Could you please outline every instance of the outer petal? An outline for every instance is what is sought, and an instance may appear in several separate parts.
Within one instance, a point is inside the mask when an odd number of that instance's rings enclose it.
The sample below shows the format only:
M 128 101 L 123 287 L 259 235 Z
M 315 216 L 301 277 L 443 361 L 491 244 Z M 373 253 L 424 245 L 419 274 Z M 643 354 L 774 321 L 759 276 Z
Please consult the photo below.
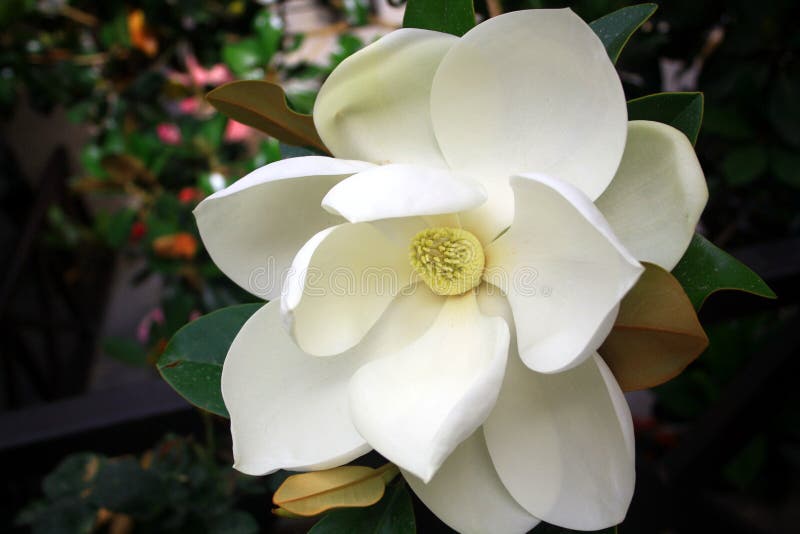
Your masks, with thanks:
M 201 237 L 215 264 L 230 278 L 244 289 L 261 298 L 272 300 L 280 295 L 282 280 L 295 254 L 308 239 L 323 228 L 339 223 L 341 219 L 319 208 L 321 201 L 330 188 L 344 178 L 373 166 L 364 162 L 340 160 L 324 157 L 310 156 L 283 160 L 258 169 L 201 202 L 194 211 Z
M 318 356 L 328 356 L 341 353 L 357 344 L 378 319 L 400 290 L 412 282 L 412 274 L 407 249 L 398 246 L 370 223 L 345 224 L 323 230 L 311 238 L 297 254 L 285 282 L 281 305 L 281 311 L 292 336 L 303 351 Z
M 466 177 L 453 175 L 450 171 L 405 164 L 391 164 L 373 168 L 344 180 L 331 189 L 322 201 L 322 207 L 353 222 L 372 221 L 391 218 L 455 213 L 477 207 L 486 200 L 486 192 L 481 184 Z
M 486 422 L 484 428 L 489 453 L 499 476 L 510 493 L 527 511 L 546 522 L 571 529 L 595 531 L 622 523 L 632 497 L 635 480 L 634 447 L 632 421 L 624 396 L 601 358 L 597 354 L 574 369 L 554 375 L 543 375 L 530 370 L 517 358 L 511 355 L 502 391 L 494 410 Z
M 346 463 L 368 451 L 369 447 L 353 426 L 349 413 L 347 385 L 354 372 L 366 362 L 383 355 L 386 351 L 397 350 L 418 337 L 425 331 L 440 309 L 441 301 L 429 293 L 418 291 L 395 300 L 379 323 L 356 349 L 332 358 L 316 358 L 303 353 L 290 338 L 280 322 L 278 301 L 270 302 L 250 318 L 236 337 L 225 360 L 222 377 L 222 393 L 231 418 L 235 467 L 246 474 L 262 475 L 280 468 L 295 470 L 323 469 Z
M 540 522 L 517 503 L 504 487 L 493 466 L 486 447 L 483 431 L 479 429 L 457 447 L 427 485 L 410 473 L 403 472 L 408 484 L 429 509 L 450 527 L 464 534 L 483 534 L 493 532 L 501 532 L 505 534 L 526 533 Z
M 351 411 L 356 428 L 376 450 L 403 469 L 428 482 L 450 453 L 480 426 L 494 405 L 504 372 L 509 340 L 508 326 L 502 318 L 481 316 L 474 294 L 447 298 L 442 311 L 426 333 L 412 344 L 381 359 L 365 365 L 354 376 L 350 386 Z
M 430 90 L 433 77 L 443 56 L 458 39 L 451 35 L 419 29 L 402 29 L 393 32 L 348 58 L 337 67 L 321 88 L 314 109 L 314 120 L 318 131 L 326 146 L 338 157 L 354 158 L 380 163 L 413 163 L 442 167 L 446 166 L 437 145 L 430 119 Z
M 542 372 L 558 372 L 580 364 L 598 348 L 612 327 L 620 300 L 634 284 L 643 270 L 642 266 L 623 248 L 600 213 L 587 197 L 574 187 L 564 182 L 543 176 L 526 175 L 512 178 L 516 202 L 515 219 L 510 229 L 486 249 L 487 265 L 486 279 L 501 288 L 508 297 L 518 329 L 518 344 L 521 357 L 530 368 Z
M 489 19 L 468 32 L 447 54 L 436 72 L 431 93 L 431 111 L 436 137 L 447 162 L 455 169 L 468 169 L 471 173 L 503 182 L 511 175 L 523 172 L 536 172 L 558 177 L 575 185 L 592 199 L 600 195 L 615 174 L 625 146 L 627 113 L 624 95 L 619 78 L 601 42 L 588 25 L 569 10 L 542 10 L 516 11 Z
M 608 188 L 596 202 L 618 237 L 637 259 L 657 264 L 667 270 L 672 270 L 688 247 L 708 198 L 706 181 L 692 145 L 682 132 L 665 124 L 647 121 L 631 121 L 628 126 L 628 137 L 622 161 L 616 175 Z

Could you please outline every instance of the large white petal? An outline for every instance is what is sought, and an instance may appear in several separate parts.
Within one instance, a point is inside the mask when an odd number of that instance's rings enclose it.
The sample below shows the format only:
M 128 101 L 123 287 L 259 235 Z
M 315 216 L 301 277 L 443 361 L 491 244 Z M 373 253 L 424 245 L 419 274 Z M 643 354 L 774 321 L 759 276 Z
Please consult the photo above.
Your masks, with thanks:
M 625 517 L 633 492 L 635 480 L 634 446 L 632 421 L 624 396 L 601 358 L 595 355 L 576 368 L 553 375 L 540 374 L 527 368 L 516 355 L 511 354 L 503 387 L 495 408 L 483 427 L 491 459 L 504 485 L 514 498 L 531 514 L 549 523 L 571 529 L 595 531 L 619 524 Z
M 485 317 L 479 312 L 474 292 L 456 297 L 448 297 L 439 315 L 428 331 L 412 344 L 381 359 L 367 364 L 355 374 L 350 385 L 351 412 L 357 429 L 370 445 L 391 461 L 426 482 L 430 480 L 450 453 L 479 427 L 493 406 L 501 384 L 508 350 L 509 330 L 504 319 L 497 317 Z
M 628 126 L 628 137 L 622 161 L 615 177 L 604 193 L 595 202 L 621 241 L 638 260 L 654 263 L 669 271 L 676 265 L 688 247 L 708 198 L 706 181 L 693 147 L 686 136 L 678 130 L 662 123 L 647 121 L 631 121 Z
M 346 59 L 332 73 L 321 88 L 314 107 L 314 121 L 318 131 L 326 146 L 338 157 L 359 159 L 379 163 L 411 163 L 441 167 L 445 165 L 435 138 L 430 118 L 430 94 L 431 82 L 442 57 L 458 39 L 454 36 L 432 31 L 408 28 L 394 31 Z
M 577 186 L 593 199 L 600 195 L 612 179 L 622 156 L 625 143 L 627 114 L 625 98 L 619 78 L 602 44 L 591 28 L 569 9 L 553 10 L 538 9 L 510 13 L 489 19 L 468 32 L 450 49 L 437 70 L 431 92 L 431 114 L 439 146 L 451 167 L 505 183 L 509 176 L 523 172 L 536 172 L 558 177 Z
M 340 215 L 351 222 L 360 222 L 391 218 L 455 213 L 477 207 L 486 200 L 486 192 L 481 184 L 469 178 L 456 175 L 447 170 L 404 164 L 391 164 L 373 168 L 344 180 L 331 189 L 322 201 L 322 206 L 332 213 Z
M 504 487 L 493 466 L 486 447 L 483 431 L 479 429 L 456 448 L 450 455 L 430 482 L 426 484 L 408 472 L 402 472 L 410 487 L 429 509 L 450 527 L 463 534 L 485 534 L 489 533 L 524 534 L 540 522 L 517 503 Z
M 357 344 L 377 320 L 398 293 L 412 281 L 412 270 L 408 258 L 408 248 L 399 246 L 371 223 L 346 223 L 320 231 L 311 238 L 296 255 L 285 281 L 281 307 L 287 327 L 301 349 L 316 356 L 328 356 L 341 353 Z
M 215 264 L 231 279 L 244 289 L 261 298 L 272 300 L 280 295 L 283 278 L 295 254 L 306 241 L 321 229 L 340 223 L 342 219 L 322 209 L 320 203 L 329 189 L 344 178 L 374 165 L 365 162 L 340 160 L 324 157 L 310 156 L 283 160 L 257 169 L 225 189 L 212 195 L 199 204 L 194 212 L 203 242 Z
M 305 470 L 329 468 L 349 462 L 368 451 L 369 447 L 354 427 L 350 417 L 347 385 L 354 372 L 366 362 L 384 355 L 386 351 L 398 350 L 420 336 L 435 318 L 441 306 L 441 300 L 424 290 L 398 297 L 387 310 L 381 321 L 354 350 L 332 358 L 317 358 L 301 352 L 282 326 L 277 301 L 268 303 L 248 320 L 235 339 L 225 360 L 222 376 L 222 394 L 231 418 L 235 467 L 246 474 L 261 475 L 278 469 Z
M 530 368 L 542 372 L 557 372 L 578 365 L 598 348 L 612 327 L 620 300 L 637 280 L 643 268 L 620 244 L 599 211 L 581 191 L 565 182 L 539 175 L 525 175 L 512 178 L 516 205 L 514 222 L 508 231 L 486 248 L 486 279 L 501 288 L 508 297 L 518 329 L 518 344 L 521 357 Z

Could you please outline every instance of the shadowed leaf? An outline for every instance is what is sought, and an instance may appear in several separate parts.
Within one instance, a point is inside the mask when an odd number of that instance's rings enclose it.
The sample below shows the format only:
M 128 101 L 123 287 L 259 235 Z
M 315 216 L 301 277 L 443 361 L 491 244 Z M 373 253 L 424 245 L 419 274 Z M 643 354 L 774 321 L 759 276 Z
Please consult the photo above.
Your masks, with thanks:
M 398 483 L 389 488 L 383 498 L 376 504 L 367 508 L 351 509 L 343 509 L 331 511 L 312 527 L 308 534 L 336 534 L 346 532 L 356 532 L 362 534 L 414 534 L 416 530 L 412 499 L 404 483 Z
M 735 290 L 742 291 L 766 298 L 775 299 L 776 295 L 760 277 L 745 265 L 698 234 L 695 234 L 685 254 L 672 272 L 676 279 L 680 282 L 696 310 L 699 310 L 710 294 L 721 290 Z
M 655 265 L 645 263 L 646 269 L 635 286 L 622 301 L 616 322 L 610 334 L 599 351 L 624 391 L 650 388 L 665 382 L 676 376 L 706 349 L 708 340 L 691 303 L 680 284 L 670 273 Z
M 245 80 L 232 82 L 218 87 L 207 94 L 206 99 L 217 109 L 230 118 L 259 130 L 287 144 L 310 147 L 327 154 L 329 153 L 317 132 L 311 115 L 297 113 L 288 107 L 285 93 L 280 86 L 269 82 L 257 80 Z
M 590 27 L 598 36 L 605 47 L 612 62 L 616 63 L 622 50 L 632 35 L 643 23 L 647 21 L 658 8 L 657 4 L 647 3 L 623 8 L 608 14 L 590 23 Z
M 628 120 L 648 120 L 660 122 L 670 125 L 683 132 L 693 144 L 695 144 L 702 124 L 704 111 L 704 98 L 702 93 L 696 92 L 669 92 L 649 95 L 628 101 Z

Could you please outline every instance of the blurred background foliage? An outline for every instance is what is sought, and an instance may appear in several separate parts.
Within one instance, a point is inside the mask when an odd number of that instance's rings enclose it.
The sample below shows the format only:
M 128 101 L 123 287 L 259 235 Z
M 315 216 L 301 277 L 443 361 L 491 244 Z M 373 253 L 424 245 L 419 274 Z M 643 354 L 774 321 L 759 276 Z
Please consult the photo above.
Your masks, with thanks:
M 101 339 L 104 354 L 134 366 L 152 366 L 173 333 L 192 318 L 224 306 L 254 300 L 220 273 L 203 249 L 191 212 L 199 201 L 261 165 L 309 152 L 285 145 L 218 115 L 202 98 L 209 89 L 232 79 L 264 79 L 281 83 L 294 110 L 309 113 L 320 83 L 338 63 L 370 41 L 353 30 L 372 25 L 384 33 L 391 29 L 376 17 L 375 4 L 367 0 L 299 2 L 326 11 L 329 24 L 312 36 L 331 35 L 334 43 L 319 61 L 297 56 L 310 35 L 286 28 L 287 1 L 126 0 L 6 0 L 0 4 L 0 115 L 8 121 L 24 106 L 46 115 L 60 109 L 87 133 L 68 186 L 69 201 L 49 204 L 40 244 L 66 266 L 59 276 L 78 285 L 81 277 L 98 286 L 102 277 L 92 270 L 93 258 L 133 257 L 141 263 L 134 284 L 156 276 L 164 283 L 159 305 L 127 336 Z M 793 0 L 760 1 L 667 1 L 627 44 L 618 65 L 628 99 L 663 91 L 704 91 L 706 115 L 696 148 L 709 183 L 710 199 L 700 230 L 719 246 L 729 249 L 800 236 L 800 35 L 796 30 L 797 6 Z M 39 532 L 89 532 L 132 521 L 141 526 L 159 524 L 162 531 L 252 532 L 254 518 L 237 508 L 239 500 L 267 489 L 235 478 L 225 453 L 171 436 L 138 459 L 87 454 L 70 457 L 43 481 L 43 497 L 26 508 L 17 520 Z M 653 454 L 659 454 L 679 441 L 682 430 L 717 400 L 733 376 L 798 313 L 795 301 L 774 309 L 709 325 L 710 349 L 679 378 L 656 390 L 655 420 L 637 421 Z M 773 409 L 716 479 L 720 487 L 761 498 L 796 482 L 800 464 L 800 427 L 797 392 L 787 392 L 785 403 Z M 0 236 L 10 248 L 35 194 L 5 139 L 0 139 L 0 203 L 4 211 Z M 624 1 L 477 0 L 476 9 L 483 18 L 499 10 L 568 6 L 588 21 L 630 4 Z M 146 507 L 137 495 L 118 496 L 117 477 L 138 481 L 173 500 Z M 211 528 L 223 515 L 242 523 Z M 52 524 L 77 525 L 63 531 Z

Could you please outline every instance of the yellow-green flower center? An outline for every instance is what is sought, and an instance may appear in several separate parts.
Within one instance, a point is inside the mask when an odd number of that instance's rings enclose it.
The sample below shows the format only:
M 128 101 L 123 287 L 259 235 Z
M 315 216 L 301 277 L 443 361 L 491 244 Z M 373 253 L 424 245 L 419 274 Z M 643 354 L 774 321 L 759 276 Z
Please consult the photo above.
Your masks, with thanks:
M 439 227 L 424 230 L 415 235 L 410 244 L 410 264 L 435 294 L 443 295 L 457 295 L 462 294 L 477 286 L 480 282 L 485 263 L 484 251 L 477 237 L 468 231 L 459 228 Z

